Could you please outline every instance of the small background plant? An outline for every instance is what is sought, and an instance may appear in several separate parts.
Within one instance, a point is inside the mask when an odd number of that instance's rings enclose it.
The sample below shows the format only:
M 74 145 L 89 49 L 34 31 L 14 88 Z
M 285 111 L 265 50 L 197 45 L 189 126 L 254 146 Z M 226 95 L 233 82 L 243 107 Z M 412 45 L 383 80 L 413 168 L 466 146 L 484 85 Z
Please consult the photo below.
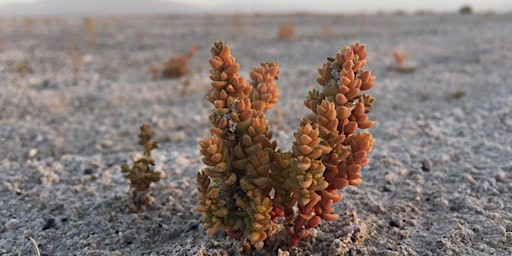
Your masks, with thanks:
M 409 73 L 414 72 L 416 68 L 414 66 L 405 64 L 406 55 L 403 51 L 397 50 L 396 50 L 393 52 L 393 56 L 395 60 L 395 66 L 391 69 L 393 69 L 398 72 L 403 73 Z
M 190 71 L 188 66 L 191 58 L 196 54 L 199 49 L 199 45 L 194 45 L 186 55 L 178 55 L 168 60 L 163 63 L 163 67 L 160 71 L 159 68 L 155 66 L 149 66 L 149 72 L 153 81 L 159 78 L 178 78 L 183 76 L 189 73 Z
M 134 162 L 131 167 L 124 163 L 121 167 L 121 171 L 126 174 L 125 178 L 129 179 L 131 183 L 133 200 L 138 209 L 143 206 L 149 205 L 151 201 L 150 188 L 151 183 L 157 182 L 162 178 L 163 174 L 158 171 L 154 171 L 155 160 L 151 156 L 151 151 L 158 148 L 158 142 L 152 140 L 154 136 L 154 132 L 151 130 L 151 126 L 147 124 L 143 124 L 140 128 L 139 140 L 138 144 L 144 148 L 143 156 Z
M 16 72 L 21 75 L 26 74 L 33 74 L 34 72 L 33 68 L 27 63 L 29 62 L 24 61 L 19 63 L 16 66 Z
M 76 38 L 72 33 L 68 37 L 69 52 L 70 56 L 70 61 L 71 67 L 73 71 L 74 76 L 76 76 L 76 73 L 80 71 L 81 67 L 82 57 L 78 51 L 77 47 Z
M 88 39 L 89 45 L 90 50 L 96 50 L 97 46 L 98 36 L 97 25 L 97 21 L 90 17 L 85 17 L 83 20 L 83 25 L 86 31 Z
M 331 39 L 335 36 L 333 36 L 332 28 L 329 22 L 325 22 L 322 24 L 321 33 L 323 38 L 327 39 Z
M 279 25 L 278 38 L 281 41 L 293 41 L 295 38 L 296 28 L 295 30 L 295 25 L 291 24 L 285 24 L 283 23 Z

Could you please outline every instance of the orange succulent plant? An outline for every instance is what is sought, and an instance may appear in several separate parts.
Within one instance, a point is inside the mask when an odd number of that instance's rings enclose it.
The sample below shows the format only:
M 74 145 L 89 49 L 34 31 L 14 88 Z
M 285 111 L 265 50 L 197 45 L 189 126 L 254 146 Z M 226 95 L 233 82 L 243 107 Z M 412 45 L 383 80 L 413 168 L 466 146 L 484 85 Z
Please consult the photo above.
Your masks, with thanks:
M 278 217 L 285 217 L 285 229 L 290 235 L 289 246 L 297 246 L 299 239 L 307 237 L 311 229 L 317 227 L 322 220 L 331 221 L 338 217 L 331 206 L 344 197 L 339 191 L 349 185 L 358 186 L 362 181 L 359 171 L 369 162 L 367 155 L 371 152 L 374 141 L 370 133 L 361 131 L 375 125 L 367 116 L 375 99 L 361 92 L 372 89 L 375 79 L 370 72 L 363 70 L 367 62 L 365 46 L 358 43 L 340 50 L 319 69 L 320 78 L 316 79 L 322 90 L 313 89 L 309 92 L 304 103 L 312 112 L 303 119 L 294 135 L 295 140 L 291 151 L 283 152 L 277 148 L 264 113 L 277 103 L 279 92 L 275 82 L 279 74 L 279 63 L 264 63 L 250 73 L 251 82 L 247 83 L 239 74 L 239 65 L 231 54 L 229 47 L 222 42 L 216 42 L 212 48 L 211 71 L 211 89 L 208 99 L 214 107 L 210 116 L 211 136 L 200 142 L 200 148 L 206 168 L 199 171 L 197 176 L 200 205 L 198 209 L 203 215 L 204 226 L 211 235 L 221 227 L 229 236 L 243 241 L 246 247 L 261 248 L 265 239 L 272 233 L 272 226 Z

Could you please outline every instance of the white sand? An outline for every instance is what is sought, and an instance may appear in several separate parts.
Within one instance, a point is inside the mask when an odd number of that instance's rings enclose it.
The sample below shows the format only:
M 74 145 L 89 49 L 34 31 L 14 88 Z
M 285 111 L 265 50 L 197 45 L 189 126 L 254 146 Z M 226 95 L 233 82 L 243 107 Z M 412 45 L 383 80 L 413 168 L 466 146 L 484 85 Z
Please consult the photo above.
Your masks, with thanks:
M 210 104 L 204 99 L 209 88 L 208 71 L 209 46 L 216 40 L 223 40 L 231 46 L 244 74 L 263 61 L 281 61 L 279 123 L 272 126 L 280 148 L 289 149 L 293 132 L 307 110 L 302 103 L 307 91 L 315 86 L 316 71 L 328 56 L 345 45 L 358 41 L 367 44 L 369 67 L 377 78 L 372 94 L 377 100 L 371 116 L 378 123 L 370 130 L 377 140 L 371 158 L 371 164 L 362 170 L 363 185 L 345 189 L 345 198 L 334 207 L 341 219 L 329 223 L 323 222 L 299 248 L 288 248 L 284 231 L 268 240 L 264 248 L 254 255 L 337 255 L 345 253 L 367 255 L 511 255 L 512 249 L 512 15 L 448 15 L 378 17 L 260 16 L 237 18 L 228 16 L 186 17 L 106 18 L 99 20 L 98 49 L 88 50 L 87 36 L 81 20 L 40 21 L 24 26 L 22 20 L 3 19 L 0 28 L 0 255 L 37 255 L 31 237 L 43 255 L 239 255 L 239 244 L 219 232 L 209 238 L 201 227 L 197 206 L 195 174 L 202 167 L 197 141 L 208 134 Z M 125 213 L 131 203 L 129 184 L 120 171 L 120 165 L 136 158 L 140 151 L 136 143 L 138 128 L 144 121 L 152 125 L 161 146 L 154 154 L 158 169 L 165 171 L 166 177 L 152 188 L 157 203 L 153 208 L 136 213 Z M 192 72 L 187 78 L 151 82 L 147 68 L 177 54 L 185 53 L 195 43 L 202 47 L 191 63 Z M 405 74 L 390 70 L 393 50 L 405 51 L 408 63 L 416 66 L 415 73 Z M 295 23 L 297 35 L 293 42 L 281 42 L 276 39 L 280 22 Z M 72 33 L 76 38 L 77 50 L 82 56 L 79 72 L 73 74 L 68 39 Z M 34 74 L 18 74 L 15 67 L 24 62 L 34 69 Z M 330 23 L 333 38 L 322 37 L 321 28 L 323 23 Z M 180 94 L 186 79 L 191 84 Z M 276 110 L 268 118 L 275 119 Z

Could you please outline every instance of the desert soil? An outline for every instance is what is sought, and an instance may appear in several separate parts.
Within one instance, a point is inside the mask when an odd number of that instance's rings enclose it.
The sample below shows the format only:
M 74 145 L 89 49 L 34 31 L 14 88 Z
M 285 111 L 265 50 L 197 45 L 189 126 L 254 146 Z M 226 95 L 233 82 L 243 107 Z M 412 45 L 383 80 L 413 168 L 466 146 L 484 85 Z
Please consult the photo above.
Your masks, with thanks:
M 487 13 L 470 15 L 440 14 L 409 16 L 332 16 L 298 15 L 102 17 L 93 19 L 88 32 L 82 18 L 41 19 L 1 18 L 0 23 L 0 255 L 57 255 L 354 255 L 512 255 L 512 15 Z M 345 198 L 334 206 L 339 220 L 322 223 L 297 249 L 286 246 L 286 232 L 279 232 L 268 240 L 261 251 L 240 252 L 240 243 L 227 238 L 222 231 L 208 237 L 202 228 L 197 208 L 196 172 L 203 168 L 197 142 L 208 135 L 210 103 L 204 98 L 209 89 L 209 48 L 216 40 L 223 40 L 230 45 L 244 75 L 263 61 L 280 61 L 281 73 L 278 83 L 281 93 L 279 106 L 268 114 L 279 148 L 288 150 L 298 123 L 308 111 L 303 105 L 306 92 L 316 86 L 317 70 L 327 58 L 344 46 L 358 41 L 364 43 L 370 53 L 368 67 L 377 78 L 375 86 L 369 93 L 377 99 L 370 117 L 377 122 L 371 131 L 377 141 L 370 156 L 371 162 L 362 172 L 363 185 L 344 189 Z M 120 164 L 133 162 L 142 152 L 137 143 L 138 127 L 143 123 L 151 124 L 161 147 L 153 153 L 157 168 L 166 176 L 151 188 L 156 204 L 144 210 L 131 212 L 130 184 L 120 171 Z M 195 43 L 201 47 L 190 63 L 190 74 L 182 78 L 152 81 L 148 72 L 150 65 L 159 66 L 170 57 L 187 52 Z M 412 73 L 397 72 L 394 68 L 393 51 L 406 53 L 405 65 L 416 67 Z M 278 41 L 278 26 L 282 23 L 294 24 L 295 38 Z M 89 33 L 97 38 L 95 48 L 88 40 Z

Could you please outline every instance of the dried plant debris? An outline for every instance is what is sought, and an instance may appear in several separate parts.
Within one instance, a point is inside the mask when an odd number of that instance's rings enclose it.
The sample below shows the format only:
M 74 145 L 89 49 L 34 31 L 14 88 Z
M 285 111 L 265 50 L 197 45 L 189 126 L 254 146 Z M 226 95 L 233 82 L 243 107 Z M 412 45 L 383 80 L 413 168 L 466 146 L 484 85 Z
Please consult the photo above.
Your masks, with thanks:
M 150 188 L 151 184 L 159 181 L 162 177 L 163 173 L 154 170 L 155 160 L 151 156 L 151 151 L 158 148 L 158 142 L 152 140 L 154 136 L 154 133 L 151 129 L 150 125 L 144 123 L 140 128 L 139 140 L 138 144 L 144 148 L 143 156 L 134 162 L 130 168 L 126 163 L 121 166 L 121 171 L 126 174 L 126 178 L 130 180 L 132 189 L 132 195 L 135 205 L 139 207 L 147 205 L 151 203 Z
M 275 82 L 279 76 L 279 66 L 277 62 L 263 63 L 250 73 L 250 83 L 239 75 L 239 65 L 231 54 L 229 47 L 221 41 L 215 43 L 211 50 L 211 89 L 208 99 L 214 107 L 210 116 L 211 136 L 200 142 L 200 150 L 206 167 L 198 172 L 197 177 L 200 205 L 198 210 L 203 213 L 203 222 L 208 234 L 212 234 L 221 228 L 231 237 L 242 241 L 244 248 L 261 248 L 267 237 L 271 235 L 277 218 L 284 217 L 284 228 L 289 235 L 289 246 L 297 246 L 299 240 L 307 237 L 311 229 L 316 227 L 322 220 L 331 221 L 338 218 L 331 205 L 344 197 L 339 191 L 349 185 L 357 186 L 363 182 L 359 172 L 369 161 L 367 155 L 371 152 L 374 141 L 370 133 L 362 131 L 374 125 L 367 115 L 371 109 L 374 99 L 361 91 L 372 89 L 375 79 L 368 70 L 363 70 L 367 62 L 365 46 L 358 43 L 342 48 L 318 70 L 320 75 L 317 81 L 321 86 L 321 90 L 312 89 L 303 103 L 313 112 L 304 118 L 297 129 L 292 149 L 288 152 L 279 151 L 264 113 L 278 102 L 279 91 Z

